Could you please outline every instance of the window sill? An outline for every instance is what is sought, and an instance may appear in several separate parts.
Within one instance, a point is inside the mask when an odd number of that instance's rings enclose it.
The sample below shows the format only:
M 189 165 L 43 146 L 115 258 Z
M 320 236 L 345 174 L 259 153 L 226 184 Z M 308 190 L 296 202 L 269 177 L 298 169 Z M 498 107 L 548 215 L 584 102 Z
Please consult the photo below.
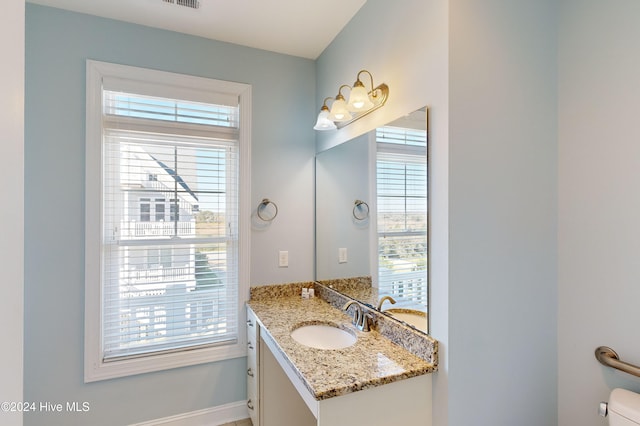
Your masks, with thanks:
M 87 383 L 140 374 L 219 361 L 246 356 L 246 343 L 240 341 L 238 344 L 221 347 L 211 347 L 157 355 L 106 362 L 94 358 L 85 360 L 85 369 L 84 382 Z

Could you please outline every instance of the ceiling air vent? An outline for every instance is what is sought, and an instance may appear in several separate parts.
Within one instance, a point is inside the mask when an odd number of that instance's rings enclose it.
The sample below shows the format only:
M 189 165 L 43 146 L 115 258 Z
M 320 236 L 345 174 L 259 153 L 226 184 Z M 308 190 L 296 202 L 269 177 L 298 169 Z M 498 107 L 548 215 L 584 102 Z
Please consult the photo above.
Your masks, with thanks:
M 198 0 L 163 0 L 164 2 L 177 5 L 179 6 L 190 7 L 188 8 L 198 9 L 200 5 Z

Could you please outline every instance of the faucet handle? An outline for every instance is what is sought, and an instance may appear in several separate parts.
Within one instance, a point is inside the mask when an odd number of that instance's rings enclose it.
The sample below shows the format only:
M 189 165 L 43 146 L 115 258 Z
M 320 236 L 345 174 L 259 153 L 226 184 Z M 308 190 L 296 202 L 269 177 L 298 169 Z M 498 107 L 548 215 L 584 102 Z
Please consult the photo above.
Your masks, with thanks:
M 373 317 L 372 314 L 368 313 L 363 313 L 362 316 L 361 321 L 358 326 L 358 327 L 361 331 L 368 332 L 370 331 L 371 322 L 373 321 Z

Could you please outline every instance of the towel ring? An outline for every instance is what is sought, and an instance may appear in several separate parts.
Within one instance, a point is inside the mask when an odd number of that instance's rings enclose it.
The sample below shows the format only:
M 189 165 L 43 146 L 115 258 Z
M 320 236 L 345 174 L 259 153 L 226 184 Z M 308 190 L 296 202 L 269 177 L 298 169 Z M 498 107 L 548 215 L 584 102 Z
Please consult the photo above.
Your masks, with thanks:
M 370 209 L 369 210 L 369 205 L 365 202 L 361 200 L 355 200 L 353 209 L 352 213 L 355 219 L 358 220 L 364 220 L 368 218 Z M 365 210 L 363 214 L 358 214 L 357 212 L 361 210 Z M 364 204 L 364 208 L 362 207 Z
M 264 198 L 258 206 L 257 209 L 257 214 L 260 219 L 267 222 L 274 220 L 278 213 L 278 208 L 276 204 L 267 198 Z M 274 205 L 272 206 L 276 209 L 275 210 L 272 216 L 263 216 L 262 212 L 266 209 L 269 204 Z

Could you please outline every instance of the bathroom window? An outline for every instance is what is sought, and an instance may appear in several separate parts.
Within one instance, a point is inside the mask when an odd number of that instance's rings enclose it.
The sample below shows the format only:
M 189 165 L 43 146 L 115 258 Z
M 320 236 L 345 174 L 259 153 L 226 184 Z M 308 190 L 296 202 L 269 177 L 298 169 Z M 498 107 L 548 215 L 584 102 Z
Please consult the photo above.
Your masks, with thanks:
M 376 145 L 377 149 L 376 170 L 378 249 L 378 285 L 380 294 L 391 294 L 400 306 L 420 308 L 427 305 L 428 288 L 427 283 L 427 149 L 426 130 L 387 126 L 376 129 Z
M 249 151 L 248 114 L 250 107 L 250 87 L 246 85 L 89 61 L 87 67 L 86 299 L 85 380 L 91 381 L 244 356 L 246 343 L 242 331 L 248 267 L 248 254 L 246 212 L 248 192 L 245 186 Z

